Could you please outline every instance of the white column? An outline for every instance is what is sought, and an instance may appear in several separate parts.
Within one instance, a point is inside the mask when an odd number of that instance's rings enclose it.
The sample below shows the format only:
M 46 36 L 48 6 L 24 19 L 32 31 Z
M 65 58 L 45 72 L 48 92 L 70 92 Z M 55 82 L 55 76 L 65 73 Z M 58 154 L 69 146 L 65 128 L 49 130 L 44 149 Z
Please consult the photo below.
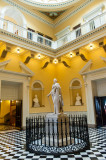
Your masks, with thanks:
M 88 121 L 88 125 L 89 124 L 95 125 L 96 123 L 95 119 L 95 115 L 94 102 L 92 89 L 92 85 L 91 80 L 87 80 L 87 83 L 85 89 L 86 87 L 86 94 L 87 108 Z
M 13 24 L 9 22 L 8 21 L 8 26 L 7 30 L 12 33 L 13 33 Z
M 23 103 L 22 116 L 22 125 L 23 127 L 26 126 L 26 117 L 30 116 L 29 115 L 29 84 L 26 82 L 24 82 L 23 85 Z
M 0 28 L 3 29 L 3 20 L 0 19 Z

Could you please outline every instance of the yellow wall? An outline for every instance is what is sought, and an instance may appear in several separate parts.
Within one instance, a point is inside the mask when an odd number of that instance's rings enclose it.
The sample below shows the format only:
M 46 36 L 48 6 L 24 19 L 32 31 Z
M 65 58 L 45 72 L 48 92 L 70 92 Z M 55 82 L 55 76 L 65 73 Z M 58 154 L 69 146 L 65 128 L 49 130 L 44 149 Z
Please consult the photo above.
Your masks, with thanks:
M 62 63 L 54 64 L 49 63 L 48 67 L 42 70 L 41 68 L 47 60 L 47 59 L 43 60 L 39 60 L 31 59 L 27 65 L 34 73 L 35 75 L 31 78 L 30 85 L 30 90 L 29 94 L 30 98 L 30 102 L 29 107 L 30 105 L 29 111 L 30 113 L 51 112 L 51 111 L 47 95 L 50 91 L 52 87 L 53 81 L 54 78 L 58 78 L 57 79 L 60 84 L 62 91 L 64 103 L 64 111 L 87 111 L 86 102 L 85 88 L 83 79 L 79 72 L 84 66 L 87 62 L 82 61 L 80 57 L 81 56 L 77 56 L 71 59 L 70 59 L 63 57 L 62 59 L 66 61 L 71 67 L 72 68 L 66 68 Z M 98 6 L 102 3 L 106 4 L 105 0 L 95 0 L 94 2 L 83 9 L 78 13 L 54 29 L 49 26 L 48 25 L 21 11 L 25 17 L 27 22 L 27 27 L 29 27 L 45 34 L 49 36 L 54 37 L 53 32 L 56 33 L 63 29 L 69 25 L 71 26 L 71 30 L 76 24 L 83 23 L 82 18 L 85 15 Z M 70 92 L 69 88 L 71 80 L 75 78 L 79 78 L 82 83 L 82 97 L 84 105 L 82 106 L 70 106 Z M 32 105 L 33 94 L 32 91 L 32 83 L 36 80 L 40 80 L 43 84 L 44 88 L 43 93 L 43 102 L 45 106 L 46 107 L 33 108 Z M 91 51 L 86 51 L 86 48 L 84 53 L 88 60 L 92 59 L 93 63 L 91 67 L 91 71 L 92 70 L 106 66 L 106 63 L 100 59 L 100 55 L 101 56 L 105 57 L 106 55 L 102 47 L 101 48 L 97 48 Z M 5 59 L 0 59 L 0 62 L 5 61 L 11 59 L 10 63 L 8 64 L 7 65 L 5 69 L 18 72 L 21 72 L 21 68 L 19 67 L 19 63 L 20 61 L 24 62 L 24 56 L 19 56 L 16 54 L 12 53 L 8 53 Z M 8 4 L 2 1 L 1 3 L 0 1 L 0 11 L 4 6 L 8 5 Z M 2 52 L 2 50 L 6 48 L 6 47 L 5 43 L 0 49 L 0 55 Z M 50 101 L 52 105 L 52 112 L 53 110 L 53 105 L 52 100 L 50 97 Z M 69 10 L 64 14 L 66 14 L 71 11 Z M 59 19 L 55 20 L 55 21 L 55 24 Z M 60 16 L 61 19 L 63 17 L 61 16 Z
M 34 73 L 34 75 L 31 79 L 30 84 L 30 95 L 29 93 L 30 99 L 30 105 L 29 112 L 31 113 L 50 112 L 51 112 L 51 111 L 47 95 L 51 90 L 54 78 L 58 78 L 57 79 L 60 84 L 62 91 L 64 103 L 64 111 L 87 111 L 86 103 L 86 99 L 84 82 L 82 77 L 79 73 L 82 68 L 84 67 L 87 62 L 85 62 L 79 57 L 81 56 L 75 56 L 74 58 L 70 58 L 62 57 L 62 60 L 64 60 L 68 63 L 67 64 L 71 66 L 71 68 L 66 68 L 63 64 L 63 63 L 54 64 L 50 63 L 45 69 L 41 69 L 41 68 L 48 59 L 48 58 L 41 60 L 31 59 L 27 65 L 26 66 L 30 68 Z M 106 64 L 102 59 L 101 61 L 100 56 L 105 57 L 106 55 L 106 54 L 103 48 L 101 47 L 96 47 L 92 50 L 82 49 L 81 47 L 80 52 L 84 52 L 83 53 L 88 60 L 92 59 L 93 65 L 92 63 L 91 70 L 92 70 L 100 68 L 106 66 Z M 79 78 L 82 84 L 82 98 L 84 105 L 82 106 L 71 106 L 70 103 L 70 89 L 69 91 L 70 82 L 75 78 Z M 42 93 L 43 93 L 43 103 L 45 106 L 46 107 L 33 108 L 32 106 L 33 94 L 32 89 L 32 85 L 35 80 L 39 80 L 43 83 L 44 89 Z M 18 72 L 21 72 L 21 68 L 19 67 L 19 63 L 20 61 L 24 62 L 24 56 L 19 56 L 16 54 L 8 53 L 5 59 L 0 59 L 0 63 L 1 62 L 5 60 L 11 59 L 10 63 L 8 64 L 7 65 L 5 69 Z M 52 110 L 53 112 L 53 105 L 51 97 L 50 96 L 50 101 L 52 105 Z
M 1 102 L 1 106 L 0 119 L 0 123 L 4 123 L 4 121 L 3 117 L 10 112 L 10 101 L 8 100 L 4 101 Z
M 70 30 L 72 30 L 73 27 L 79 24 L 79 23 L 84 24 L 83 17 L 84 16 L 89 13 L 93 10 L 98 7 L 102 4 L 104 4 L 105 6 L 103 9 L 103 12 L 106 12 L 106 5 L 106 1 L 104 0 L 96 0 L 94 1 L 88 5 L 83 9 L 82 8 L 79 12 L 72 16 L 67 20 L 66 20 L 58 26 L 55 28 L 54 33 L 55 34 L 63 29 L 68 26 L 70 26 Z M 65 13 L 55 20 L 55 24 L 64 17 L 66 17 L 67 19 L 68 14 L 73 11 L 71 10 L 73 9 L 68 9 Z

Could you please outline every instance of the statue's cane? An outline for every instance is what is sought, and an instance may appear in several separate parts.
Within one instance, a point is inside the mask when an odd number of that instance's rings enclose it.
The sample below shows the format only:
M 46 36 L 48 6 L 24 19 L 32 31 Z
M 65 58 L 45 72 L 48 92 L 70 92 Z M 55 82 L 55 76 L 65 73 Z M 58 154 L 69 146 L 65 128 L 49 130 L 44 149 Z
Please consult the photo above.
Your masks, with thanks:
M 52 113 L 52 110 L 50 100 L 48 95 L 48 99 L 51 111 Z

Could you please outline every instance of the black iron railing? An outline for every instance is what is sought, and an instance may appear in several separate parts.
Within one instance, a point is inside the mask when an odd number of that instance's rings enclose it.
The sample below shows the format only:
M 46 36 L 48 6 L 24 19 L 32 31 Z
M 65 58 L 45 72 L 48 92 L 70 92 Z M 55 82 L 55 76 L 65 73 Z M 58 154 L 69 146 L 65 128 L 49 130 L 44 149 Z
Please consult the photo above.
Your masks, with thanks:
M 69 116 L 68 118 L 62 119 L 62 118 L 56 121 L 52 119 L 48 119 L 45 117 L 39 117 L 27 118 L 26 121 L 26 150 L 32 152 L 39 154 L 53 154 L 55 155 L 66 154 L 70 153 L 79 152 L 86 149 L 89 149 L 89 138 L 87 121 L 87 117 L 85 116 Z

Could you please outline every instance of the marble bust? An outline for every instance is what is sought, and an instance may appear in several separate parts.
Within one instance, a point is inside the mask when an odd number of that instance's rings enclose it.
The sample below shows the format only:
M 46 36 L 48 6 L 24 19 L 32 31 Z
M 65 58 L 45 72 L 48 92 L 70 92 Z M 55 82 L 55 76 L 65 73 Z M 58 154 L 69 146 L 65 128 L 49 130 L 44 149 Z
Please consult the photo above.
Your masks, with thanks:
M 79 93 L 77 93 L 75 105 L 77 106 L 77 105 L 81 106 L 82 105 L 81 102 L 81 96 L 80 98 Z
M 35 93 L 35 96 L 33 100 L 33 104 L 34 102 L 33 107 L 40 107 L 39 101 L 37 95 Z

